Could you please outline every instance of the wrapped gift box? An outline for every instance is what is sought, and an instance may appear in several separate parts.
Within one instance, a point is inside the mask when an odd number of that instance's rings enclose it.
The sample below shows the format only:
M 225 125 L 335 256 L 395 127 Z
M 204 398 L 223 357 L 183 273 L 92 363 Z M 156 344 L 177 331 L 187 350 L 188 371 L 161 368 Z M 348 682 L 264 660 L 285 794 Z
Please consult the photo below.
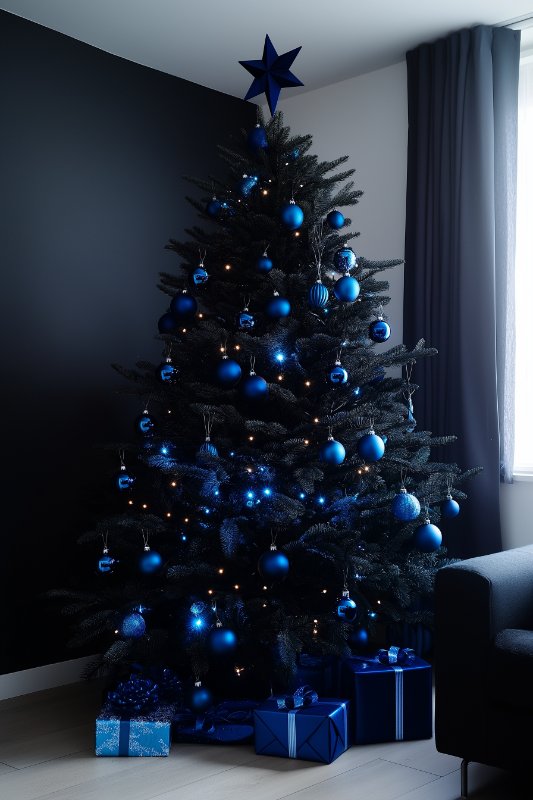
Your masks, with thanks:
M 122 756 L 145 757 L 168 756 L 170 747 L 171 735 L 171 724 L 175 709 L 175 705 L 161 705 L 150 711 L 128 718 L 115 711 L 112 705 L 108 704 L 103 708 L 96 721 L 96 756 Z
M 301 654 L 298 659 L 296 675 L 292 685 L 297 686 L 305 684 L 312 686 L 317 691 L 319 696 L 332 697 L 338 695 L 338 657 L 331 655 L 323 655 Z
M 254 711 L 255 729 L 255 749 L 257 754 L 280 756 L 320 762 L 329 764 L 345 752 L 349 745 L 348 701 L 333 699 L 323 699 L 305 707 L 279 709 L 278 698 L 270 698 Z
M 351 699 L 351 714 L 352 740 L 354 744 L 363 744 L 399 740 L 427 739 L 432 737 L 432 666 L 409 651 L 391 647 L 389 651 L 379 652 L 393 655 L 370 658 L 354 656 L 343 660 L 341 667 L 341 692 Z

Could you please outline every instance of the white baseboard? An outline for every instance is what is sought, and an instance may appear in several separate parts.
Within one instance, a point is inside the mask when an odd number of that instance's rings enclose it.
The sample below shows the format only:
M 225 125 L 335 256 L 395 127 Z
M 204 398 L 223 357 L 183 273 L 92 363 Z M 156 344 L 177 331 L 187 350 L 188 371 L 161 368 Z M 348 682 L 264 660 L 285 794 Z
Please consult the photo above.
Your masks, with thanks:
M 74 683 L 80 681 L 82 670 L 96 657 L 93 655 L 11 673 L 0 675 L 0 700 L 6 699 L 67 684 Z

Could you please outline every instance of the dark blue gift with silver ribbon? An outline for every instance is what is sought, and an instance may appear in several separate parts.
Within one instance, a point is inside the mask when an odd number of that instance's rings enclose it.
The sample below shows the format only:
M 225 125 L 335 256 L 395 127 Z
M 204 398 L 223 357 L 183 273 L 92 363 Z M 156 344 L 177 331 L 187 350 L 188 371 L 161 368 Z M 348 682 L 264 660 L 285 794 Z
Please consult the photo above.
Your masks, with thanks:
M 343 660 L 341 667 L 341 692 L 351 698 L 351 729 L 354 744 L 365 744 L 378 742 L 423 739 L 431 738 L 433 731 L 432 706 L 432 669 L 430 664 L 415 655 L 414 650 L 392 646 L 386 650 L 380 650 L 374 658 L 354 656 Z

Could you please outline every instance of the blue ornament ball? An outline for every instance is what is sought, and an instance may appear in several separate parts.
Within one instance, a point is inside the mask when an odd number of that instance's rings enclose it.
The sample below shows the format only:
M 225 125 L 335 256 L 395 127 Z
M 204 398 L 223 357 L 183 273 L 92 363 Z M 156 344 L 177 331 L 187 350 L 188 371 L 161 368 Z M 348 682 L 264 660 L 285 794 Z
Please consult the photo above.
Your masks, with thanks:
M 242 179 L 239 184 L 239 193 L 244 197 L 248 197 L 252 191 L 257 185 L 258 181 L 258 176 L 254 175 L 243 175 Z
M 120 627 L 120 632 L 123 637 L 135 639 L 141 638 L 144 634 L 146 630 L 146 624 L 142 615 L 136 612 L 133 612 L 126 615 L 122 620 Z
M 237 644 L 237 638 L 234 632 L 230 629 L 222 627 L 216 627 L 211 632 L 209 639 L 209 646 L 212 652 L 217 655 L 221 655 L 229 653 L 233 651 Z
M 258 570 L 262 577 L 273 580 L 280 580 L 285 578 L 288 574 L 290 565 L 287 556 L 280 551 L 271 549 L 260 556 L 258 563 Z
M 249 309 L 245 309 L 237 315 L 236 320 L 237 327 L 243 330 L 249 330 L 253 328 L 255 324 L 255 320 L 253 315 L 247 310 Z
M 214 457 L 218 457 L 218 451 L 215 445 L 207 440 L 203 442 L 198 451 L 198 455 L 208 455 Z
M 265 129 L 261 125 L 257 124 L 248 134 L 247 139 L 247 144 L 250 149 L 255 152 L 261 149 L 267 149 L 268 145 L 267 137 Z
M 367 434 L 363 435 L 357 444 L 357 450 L 360 457 L 366 461 L 371 463 L 376 462 L 383 457 L 385 450 L 385 445 L 381 437 L 372 431 Z
M 357 605 L 354 600 L 347 596 L 343 596 L 338 601 L 336 609 L 336 616 L 340 619 L 346 622 L 352 622 L 355 620 L 357 613 Z
M 206 212 L 210 217 L 214 218 L 218 217 L 221 210 L 221 202 L 214 196 L 208 203 L 206 207 Z
M 136 479 L 135 477 L 125 470 L 121 470 L 116 477 L 116 484 L 117 488 L 121 491 L 125 491 L 131 489 Z
M 135 428 L 137 432 L 144 436 L 149 436 L 153 434 L 157 426 L 155 419 L 146 410 L 140 415 L 138 416 L 135 422 Z
M 309 288 L 308 299 L 308 303 L 311 308 L 321 309 L 326 307 L 329 297 L 329 293 L 327 288 L 319 279 Z
M 460 514 L 460 507 L 459 503 L 450 496 L 448 496 L 443 502 L 441 508 L 442 516 L 446 518 L 453 518 Z
M 163 563 L 162 556 L 157 552 L 152 550 L 148 550 L 143 552 L 139 558 L 139 568 L 142 573 L 149 575 L 158 572 Z
M 339 210 L 333 210 L 327 214 L 327 221 L 329 225 L 332 229 L 337 230 L 343 227 L 345 221 L 345 217 Z
M 268 257 L 266 253 L 263 254 L 256 262 L 255 266 L 257 271 L 263 274 L 269 273 L 273 269 L 273 264 L 272 260 Z
M 241 390 L 244 396 L 248 399 L 257 400 L 265 398 L 268 394 L 268 385 L 264 378 L 255 374 L 250 374 L 241 382 Z
M 438 527 L 428 521 L 417 527 L 414 534 L 414 543 L 417 548 L 423 552 L 429 553 L 438 550 L 442 543 L 442 534 Z
M 359 627 L 354 630 L 351 634 L 349 638 L 350 643 L 352 647 L 357 648 L 361 648 L 365 647 L 368 643 L 369 639 L 369 634 L 367 629 L 363 627 Z
M 392 504 L 392 513 L 397 520 L 404 522 L 412 521 L 418 517 L 420 513 L 420 504 L 416 496 L 406 492 L 406 490 L 403 490 L 394 497 Z
M 389 338 L 391 334 L 391 330 L 389 324 L 382 319 L 378 319 L 369 324 L 369 338 L 374 341 L 379 343 L 385 341 Z
M 161 316 L 158 321 L 158 329 L 160 334 L 168 334 L 173 332 L 176 328 L 178 323 L 176 319 L 172 313 L 167 312 Z
M 189 700 L 191 708 L 196 713 L 201 714 L 208 710 L 213 704 L 213 696 L 208 688 L 201 686 L 195 686 L 192 691 Z
M 168 385 L 174 383 L 177 377 L 178 373 L 177 368 L 173 365 L 171 361 L 166 361 L 161 363 L 156 370 L 156 377 L 163 383 Z
M 171 312 L 180 320 L 191 318 L 197 312 L 197 303 L 196 299 L 186 292 L 184 290 L 183 292 L 176 294 L 172 299 L 170 306 Z
M 354 302 L 357 298 L 360 292 L 360 286 L 358 281 L 353 277 L 349 275 L 345 275 L 338 279 L 334 285 L 334 293 L 338 300 L 345 302 Z
M 109 573 L 113 571 L 113 568 L 116 562 L 114 558 L 107 553 L 104 553 L 100 558 L 98 562 L 98 571 L 102 573 Z
M 331 438 L 321 446 L 319 456 L 320 454 L 320 459 L 326 463 L 334 465 L 339 465 L 343 463 L 345 459 L 346 453 L 344 446 L 339 442 Z
M 334 384 L 343 384 L 347 383 L 348 379 L 348 373 L 346 369 L 339 363 L 341 362 L 336 362 L 335 366 L 330 370 L 329 377 L 329 381 Z
M 267 316 L 273 319 L 280 319 L 288 316 L 291 311 L 291 306 L 289 300 L 280 296 L 276 295 L 267 302 L 265 310 Z
M 281 210 L 281 220 L 284 226 L 290 231 L 294 231 L 301 227 L 304 220 L 304 214 L 301 208 L 292 201 L 284 205 Z
M 225 388 L 231 388 L 235 386 L 241 378 L 242 372 L 240 365 L 235 360 L 225 357 L 218 364 L 216 370 L 216 377 L 219 384 Z
M 196 286 L 205 284 L 208 280 L 209 276 L 206 270 L 201 266 L 199 266 L 192 272 L 191 277 L 192 283 Z
M 337 271 L 344 273 L 348 272 L 356 266 L 357 260 L 355 252 L 350 247 L 343 247 L 335 252 L 332 260 Z

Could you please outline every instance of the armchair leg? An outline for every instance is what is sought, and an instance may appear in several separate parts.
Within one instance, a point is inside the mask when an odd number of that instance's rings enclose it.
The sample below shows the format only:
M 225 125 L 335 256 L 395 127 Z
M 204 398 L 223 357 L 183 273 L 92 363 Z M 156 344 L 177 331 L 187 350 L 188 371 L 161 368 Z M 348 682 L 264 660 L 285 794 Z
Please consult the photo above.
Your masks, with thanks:
M 464 758 L 461 763 L 461 800 L 467 800 L 468 796 L 468 764 L 469 762 Z

